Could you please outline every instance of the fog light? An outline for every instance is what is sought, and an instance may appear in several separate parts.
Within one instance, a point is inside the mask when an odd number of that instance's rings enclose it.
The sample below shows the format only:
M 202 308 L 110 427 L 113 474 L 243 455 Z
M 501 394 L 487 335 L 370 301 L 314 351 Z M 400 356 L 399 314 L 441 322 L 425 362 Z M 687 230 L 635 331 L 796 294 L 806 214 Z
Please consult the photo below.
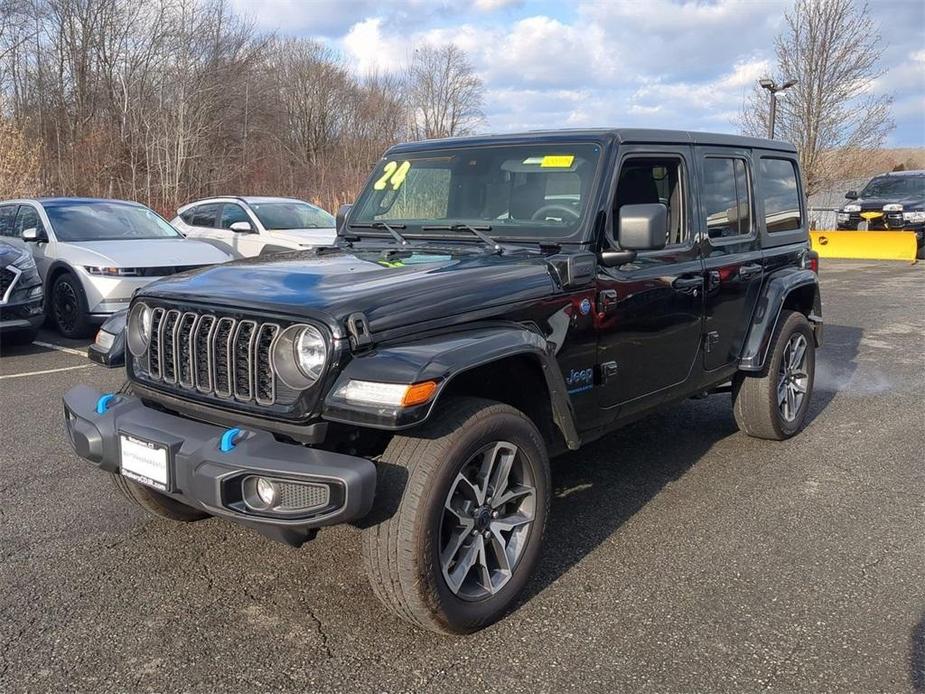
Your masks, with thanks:
M 277 496 L 277 490 L 275 484 L 268 479 L 260 477 L 256 481 L 256 493 L 261 502 L 268 507 L 272 507 L 275 503 Z

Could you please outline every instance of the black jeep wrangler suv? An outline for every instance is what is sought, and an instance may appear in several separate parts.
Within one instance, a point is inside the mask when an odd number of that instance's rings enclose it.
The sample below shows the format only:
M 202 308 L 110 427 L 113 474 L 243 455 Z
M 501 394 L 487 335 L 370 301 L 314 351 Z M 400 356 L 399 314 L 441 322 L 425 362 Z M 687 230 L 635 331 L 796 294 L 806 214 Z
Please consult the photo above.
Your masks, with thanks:
M 550 500 L 550 455 L 583 445 L 666 403 L 717 391 L 730 391 L 736 420 L 746 434 L 776 441 L 797 434 L 807 416 L 822 325 L 816 256 L 808 249 L 805 205 L 795 150 L 780 142 L 696 133 L 635 130 L 593 130 L 440 140 L 394 146 L 380 161 L 355 205 L 339 211 L 337 246 L 239 261 L 161 280 L 136 292 L 127 321 L 127 386 L 115 394 L 78 386 L 64 396 L 67 431 L 77 453 L 107 472 L 130 500 L 163 517 L 185 522 L 220 515 L 297 547 L 314 536 L 320 526 L 350 522 L 362 527 L 365 564 L 374 592 L 393 613 L 424 628 L 457 634 L 474 631 L 503 616 L 537 565 Z

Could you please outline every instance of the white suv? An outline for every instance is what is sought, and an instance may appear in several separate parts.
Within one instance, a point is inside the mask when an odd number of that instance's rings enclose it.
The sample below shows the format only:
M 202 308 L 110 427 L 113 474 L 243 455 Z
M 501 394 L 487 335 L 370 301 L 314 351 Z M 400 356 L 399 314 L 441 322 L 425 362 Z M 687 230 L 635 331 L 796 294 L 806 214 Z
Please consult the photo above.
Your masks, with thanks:
M 193 202 L 180 208 L 172 224 L 186 236 L 212 243 L 238 257 L 247 257 L 333 244 L 336 238 L 335 218 L 326 211 L 302 200 L 277 197 L 216 197 Z

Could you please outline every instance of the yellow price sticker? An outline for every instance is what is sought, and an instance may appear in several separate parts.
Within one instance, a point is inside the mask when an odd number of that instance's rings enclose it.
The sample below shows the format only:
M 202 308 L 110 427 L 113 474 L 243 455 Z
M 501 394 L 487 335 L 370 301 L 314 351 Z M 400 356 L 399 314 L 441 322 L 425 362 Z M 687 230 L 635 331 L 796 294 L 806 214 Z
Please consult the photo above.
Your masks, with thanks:
M 411 167 L 410 161 L 403 161 L 400 165 L 395 161 L 388 161 L 383 168 L 383 174 L 373 185 L 374 190 L 383 190 L 391 183 L 392 189 L 397 190 L 405 180 L 408 172 Z
M 574 161 L 574 155 L 545 155 L 540 162 L 540 168 L 567 168 L 571 167 Z

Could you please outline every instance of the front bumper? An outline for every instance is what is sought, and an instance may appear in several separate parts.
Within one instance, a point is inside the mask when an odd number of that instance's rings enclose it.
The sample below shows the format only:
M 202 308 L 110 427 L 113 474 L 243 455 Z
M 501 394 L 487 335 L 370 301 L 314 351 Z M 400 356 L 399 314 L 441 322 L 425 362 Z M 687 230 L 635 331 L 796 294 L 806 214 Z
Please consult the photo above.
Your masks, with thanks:
M 268 431 L 245 429 L 231 450 L 224 452 L 219 447 L 225 428 L 183 418 L 148 407 L 138 398 L 120 394 L 98 413 L 98 404 L 103 393 L 82 384 L 71 389 L 64 396 L 65 421 L 69 439 L 77 454 L 109 473 L 120 472 L 120 433 L 165 445 L 168 449 L 169 485 L 165 494 L 185 504 L 248 526 L 274 539 L 297 546 L 313 537 L 318 527 L 357 520 L 368 514 L 372 506 L 376 482 L 376 466 L 368 459 L 277 441 Z M 309 515 L 294 517 L 251 511 L 241 500 L 241 489 L 245 478 L 257 475 L 291 482 L 329 485 L 330 503 Z
M 11 332 L 25 330 L 39 330 L 45 319 L 43 308 L 43 297 L 17 304 L 0 304 L 0 331 Z

